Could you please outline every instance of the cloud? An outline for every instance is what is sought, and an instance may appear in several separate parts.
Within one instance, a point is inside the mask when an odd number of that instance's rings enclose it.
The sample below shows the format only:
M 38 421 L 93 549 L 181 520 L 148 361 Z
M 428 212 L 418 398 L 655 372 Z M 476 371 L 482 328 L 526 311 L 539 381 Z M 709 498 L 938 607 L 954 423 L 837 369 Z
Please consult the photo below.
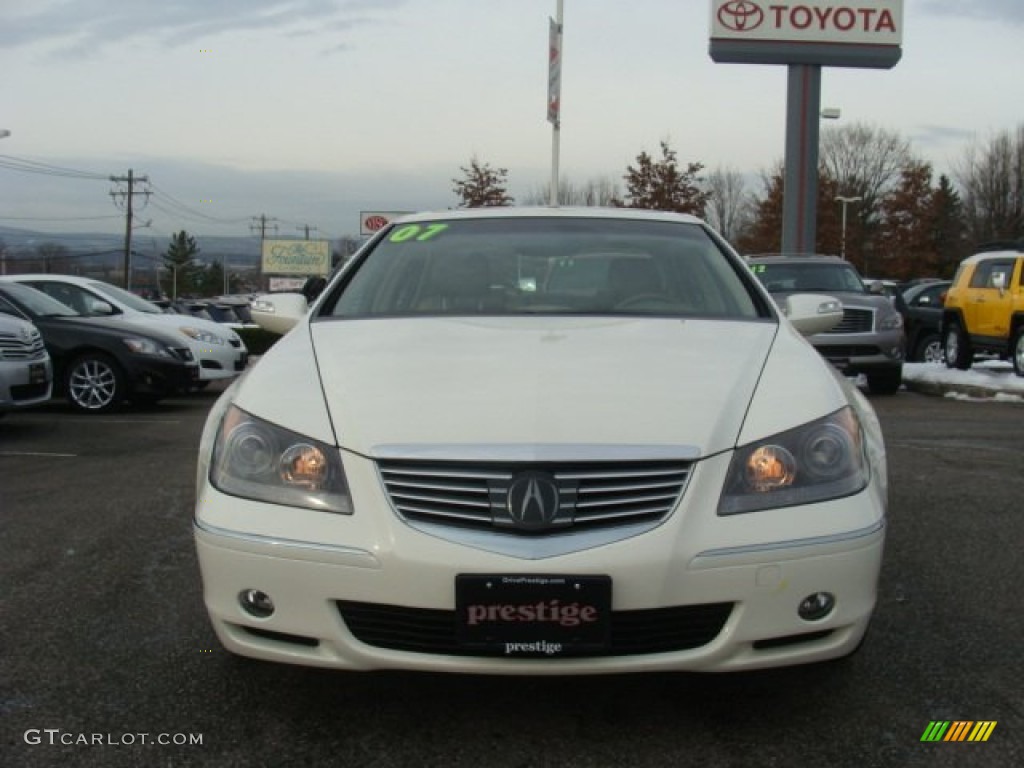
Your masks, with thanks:
M 922 7 L 925 12 L 937 15 L 952 16 L 990 21 L 1008 22 L 1014 24 L 1024 25 L 1024 3 L 1019 0 L 926 0 Z
M 278 30 L 286 34 L 326 28 L 338 31 L 376 22 L 372 14 L 400 7 L 409 0 L 247 0 L 176 0 L 172 2 L 146 3 L 135 0 L 69 0 L 55 5 L 42 3 L 20 14 L 8 17 L 0 27 L 0 47 L 17 47 L 41 43 L 50 44 L 61 54 L 90 55 L 109 47 L 136 40 L 153 39 L 167 46 L 179 46 L 224 33 L 243 31 Z

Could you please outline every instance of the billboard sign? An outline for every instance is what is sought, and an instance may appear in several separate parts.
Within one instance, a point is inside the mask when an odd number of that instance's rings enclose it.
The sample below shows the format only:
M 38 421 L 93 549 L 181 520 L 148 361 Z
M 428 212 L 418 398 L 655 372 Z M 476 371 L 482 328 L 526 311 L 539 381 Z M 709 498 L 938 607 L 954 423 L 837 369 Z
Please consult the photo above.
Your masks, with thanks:
M 360 213 L 360 236 L 372 236 L 378 231 L 386 226 L 393 220 L 409 213 L 408 211 L 364 211 Z
M 330 249 L 328 240 L 268 240 L 263 240 L 262 255 L 262 272 L 266 275 L 314 275 L 327 276 L 330 271 Z
M 710 54 L 713 61 L 727 63 L 804 64 L 880 68 L 889 68 L 899 61 L 903 36 L 903 0 L 796 0 L 789 2 L 770 0 L 711 0 Z

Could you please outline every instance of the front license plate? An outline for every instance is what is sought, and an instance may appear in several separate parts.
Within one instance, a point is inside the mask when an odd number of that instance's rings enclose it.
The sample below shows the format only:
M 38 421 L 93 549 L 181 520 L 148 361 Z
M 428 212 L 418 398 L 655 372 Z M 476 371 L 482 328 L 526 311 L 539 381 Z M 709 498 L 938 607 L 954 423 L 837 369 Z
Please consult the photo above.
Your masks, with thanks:
M 456 578 L 456 604 L 459 642 L 467 647 L 486 649 L 508 656 L 559 656 L 581 651 L 593 652 L 607 647 L 610 627 L 611 599 L 611 578 L 606 576 L 460 574 Z
M 46 367 L 44 363 L 30 363 L 29 368 L 29 384 L 39 384 L 47 382 L 46 371 Z

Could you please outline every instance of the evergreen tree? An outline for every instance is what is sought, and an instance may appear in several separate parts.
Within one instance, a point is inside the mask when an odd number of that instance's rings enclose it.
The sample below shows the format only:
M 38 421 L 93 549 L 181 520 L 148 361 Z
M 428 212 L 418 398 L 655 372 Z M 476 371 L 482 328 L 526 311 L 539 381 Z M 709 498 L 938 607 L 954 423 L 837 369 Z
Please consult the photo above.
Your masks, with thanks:
M 162 281 L 162 287 L 165 293 L 175 298 L 181 293 L 188 293 L 198 288 L 198 273 L 200 269 L 195 260 L 200 250 L 194 238 L 183 230 L 172 235 L 170 244 L 163 254 L 164 266 L 167 272 Z
M 475 155 L 471 160 L 469 167 L 461 167 L 464 177 L 460 179 L 452 179 L 455 193 L 461 200 L 460 206 L 469 208 L 480 207 L 497 207 L 513 205 L 514 200 L 507 192 L 507 168 L 492 169 L 487 163 L 481 164 Z

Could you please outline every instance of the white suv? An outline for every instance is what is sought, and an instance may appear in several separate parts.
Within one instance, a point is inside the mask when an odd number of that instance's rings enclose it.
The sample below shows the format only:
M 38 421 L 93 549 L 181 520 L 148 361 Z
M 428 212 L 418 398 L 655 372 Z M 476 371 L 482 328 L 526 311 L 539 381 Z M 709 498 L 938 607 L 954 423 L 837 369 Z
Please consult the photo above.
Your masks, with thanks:
M 154 304 L 121 288 L 102 281 L 78 276 L 47 274 L 7 275 L 0 280 L 20 282 L 37 289 L 86 316 L 117 316 L 133 324 L 165 331 L 175 331 L 183 336 L 194 357 L 199 363 L 199 389 L 214 380 L 234 378 L 244 370 L 248 361 L 248 350 L 238 334 L 222 324 L 190 316 L 164 313 Z

